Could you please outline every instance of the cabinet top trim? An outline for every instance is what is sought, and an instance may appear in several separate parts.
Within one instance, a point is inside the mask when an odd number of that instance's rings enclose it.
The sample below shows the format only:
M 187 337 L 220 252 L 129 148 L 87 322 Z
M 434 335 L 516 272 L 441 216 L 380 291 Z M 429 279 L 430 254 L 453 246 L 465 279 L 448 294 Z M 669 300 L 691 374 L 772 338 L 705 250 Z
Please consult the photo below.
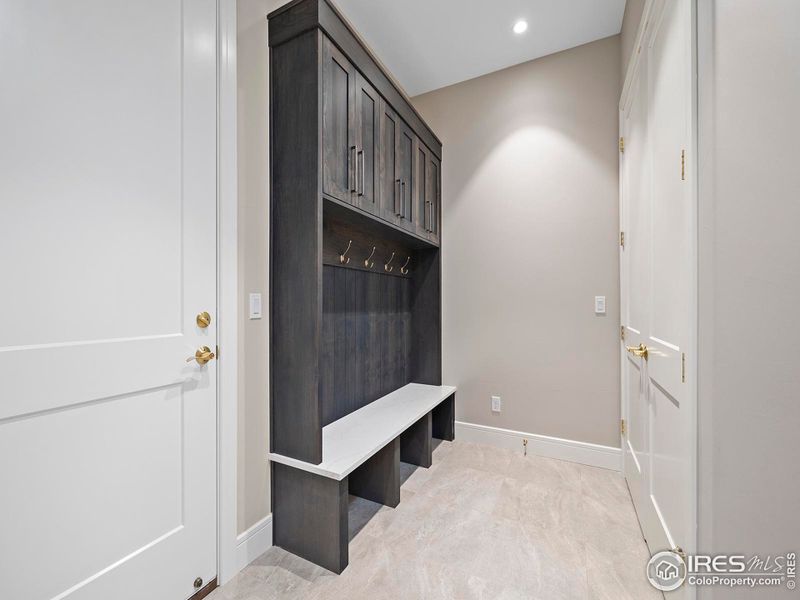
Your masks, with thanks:
M 353 30 L 338 9 L 325 0 L 294 0 L 268 14 L 269 24 L 269 46 L 274 47 L 314 28 L 319 28 L 331 39 L 401 117 L 417 134 L 437 157 L 442 160 L 442 143 L 414 107 L 409 97 L 398 86 L 380 65 L 380 61 Z

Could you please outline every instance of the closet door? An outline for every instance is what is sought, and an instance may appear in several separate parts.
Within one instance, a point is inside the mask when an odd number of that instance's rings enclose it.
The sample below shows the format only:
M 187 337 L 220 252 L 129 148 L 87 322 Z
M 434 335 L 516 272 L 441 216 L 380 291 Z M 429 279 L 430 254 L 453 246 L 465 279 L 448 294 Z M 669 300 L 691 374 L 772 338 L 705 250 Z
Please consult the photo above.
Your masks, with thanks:
M 696 344 L 696 206 L 692 168 L 694 91 L 693 82 L 692 0 L 673 0 L 655 3 L 628 97 L 623 99 L 622 129 L 625 145 L 621 160 L 621 216 L 625 234 L 621 251 L 621 313 L 624 326 L 622 352 L 623 417 L 622 440 L 624 470 L 644 535 L 651 553 L 666 549 L 692 553 L 696 546 L 696 380 L 693 369 Z M 675 600 L 694 597 L 692 587 L 684 586 L 669 595 Z
M 379 182 L 379 164 L 380 128 L 379 120 L 380 110 L 380 97 L 371 85 L 360 73 L 356 72 L 355 101 L 356 125 L 356 158 L 354 168 L 357 205 L 364 210 L 372 214 L 379 214 L 378 190 Z
M 355 99 L 356 71 L 352 65 L 328 38 L 323 38 L 323 130 L 322 134 L 323 156 L 323 192 L 341 201 L 352 202 L 356 195 L 356 172 Z
M 379 155 L 380 159 L 379 208 L 381 217 L 385 220 L 392 223 L 399 223 L 401 214 L 400 191 L 400 177 L 398 171 L 397 148 L 398 126 L 399 120 L 396 114 L 382 98 L 380 104 L 380 138 Z
M 411 231 L 415 231 L 415 223 L 416 215 L 412 205 L 414 178 L 414 150 L 416 137 L 410 127 L 399 119 L 398 124 L 397 147 L 397 171 L 400 182 L 399 187 L 400 200 L 399 205 L 399 214 L 401 226 Z

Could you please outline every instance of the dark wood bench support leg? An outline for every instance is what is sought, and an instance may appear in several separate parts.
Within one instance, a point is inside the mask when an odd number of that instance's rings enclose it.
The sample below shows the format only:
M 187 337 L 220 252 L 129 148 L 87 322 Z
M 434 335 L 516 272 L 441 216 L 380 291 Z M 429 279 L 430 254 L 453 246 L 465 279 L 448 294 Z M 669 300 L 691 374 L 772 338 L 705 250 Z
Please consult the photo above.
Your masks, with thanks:
M 344 570 L 348 563 L 348 478 L 338 481 L 278 463 L 272 463 L 273 508 L 274 512 L 273 537 L 275 545 L 338 574 Z
M 430 467 L 432 463 L 432 413 L 429 412 L 418 421 L 403 432 L 400 437 L 400 460 L 407 463 L 420 466 L 426 468 Z
M 400 438 L 396 438 L 349 475 L 349 490 L 351 494 L 382 504 L 395 508 L 400 502 Z
M 433 429 L 432 436 L 435 438 L 452 442 L 455 438 L 455 393 L 433 409 L 432 414 L 433 421 L 432 425 Z

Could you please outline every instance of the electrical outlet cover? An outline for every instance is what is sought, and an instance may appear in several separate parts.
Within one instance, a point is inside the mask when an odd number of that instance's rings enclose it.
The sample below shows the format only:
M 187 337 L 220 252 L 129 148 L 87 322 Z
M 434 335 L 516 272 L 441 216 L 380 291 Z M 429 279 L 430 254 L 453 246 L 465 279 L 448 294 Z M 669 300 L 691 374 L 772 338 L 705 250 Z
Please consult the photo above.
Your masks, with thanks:
M 492 396 L 491 399 L 491 410 L 494 412 L 501 412 L 501 397 L 499 396 Z

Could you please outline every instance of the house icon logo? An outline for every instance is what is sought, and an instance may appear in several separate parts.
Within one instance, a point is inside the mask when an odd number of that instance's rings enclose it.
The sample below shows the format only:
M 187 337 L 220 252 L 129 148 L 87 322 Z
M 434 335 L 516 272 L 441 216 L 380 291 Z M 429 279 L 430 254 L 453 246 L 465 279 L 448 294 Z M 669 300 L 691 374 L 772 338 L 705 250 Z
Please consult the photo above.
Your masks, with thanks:
M 652 586 L 661 591 L 673 591 L 682 585 L 686 578 L 687 572 L 686 564 L 681 556 L 671 551 L 662 551 L 652 556 L 647 566 L 647 576 Z

